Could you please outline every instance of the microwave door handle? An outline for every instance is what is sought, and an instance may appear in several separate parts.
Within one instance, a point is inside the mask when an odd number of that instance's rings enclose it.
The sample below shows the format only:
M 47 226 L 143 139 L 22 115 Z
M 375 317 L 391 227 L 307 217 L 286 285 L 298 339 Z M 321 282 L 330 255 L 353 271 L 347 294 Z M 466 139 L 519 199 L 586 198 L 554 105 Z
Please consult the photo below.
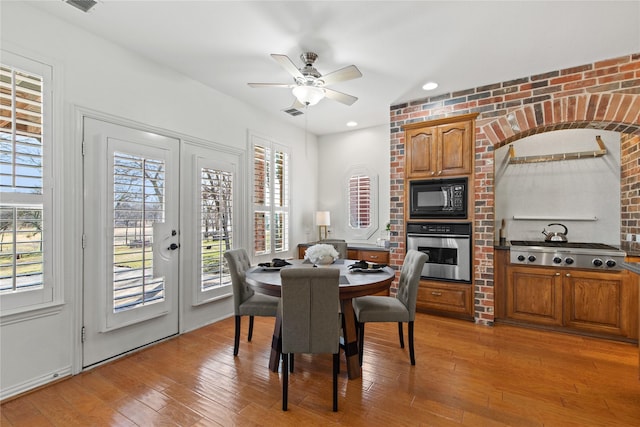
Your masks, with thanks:
M 443 187 L 441 187 L 441 190 L 443 194 L 444 200 L 443 208 L 447 208 L 449 205 L 449 193 L 447 188 Z

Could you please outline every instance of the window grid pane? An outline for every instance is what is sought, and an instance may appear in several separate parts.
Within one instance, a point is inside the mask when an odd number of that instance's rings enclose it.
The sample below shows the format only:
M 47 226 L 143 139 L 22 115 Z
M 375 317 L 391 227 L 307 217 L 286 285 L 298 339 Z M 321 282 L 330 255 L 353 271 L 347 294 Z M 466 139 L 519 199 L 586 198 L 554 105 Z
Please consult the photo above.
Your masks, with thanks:
M 233 209 L 232 194 L 232 173 L 202 167 L 201 172 L 201 251 L 201 292 L 217 287 L 231 284 L 229 269 L 224 259 L 224 252 L 232 247 L 232 213 Z
M 43 288 L 43 277 L 44 265 L 43 261 L 42 218 L 42 207 L 19 207 L 4 205 L 0 207 L 0 293 L 6 293 Z
M 43 101 L 42 92 L 43 78 L 17 71 L 3 65 L 0 70 L 0 191 L 33 194 L 42 194 L 43 178 L 43 148 L 42 144 L 43 118 Z
M 153 278 L 153 223 L 164 223 L 164 193 L 165 171 L 164 161 L 144 158 L 116 152 L 114 156 L 113 190 L 114 200 L 113 214 L 114 222 L 114 234 L 113 249 L 114 253 L 113 276 L 113 312 L 132 309 L 164 300 L 166 295 L 164 277 Z

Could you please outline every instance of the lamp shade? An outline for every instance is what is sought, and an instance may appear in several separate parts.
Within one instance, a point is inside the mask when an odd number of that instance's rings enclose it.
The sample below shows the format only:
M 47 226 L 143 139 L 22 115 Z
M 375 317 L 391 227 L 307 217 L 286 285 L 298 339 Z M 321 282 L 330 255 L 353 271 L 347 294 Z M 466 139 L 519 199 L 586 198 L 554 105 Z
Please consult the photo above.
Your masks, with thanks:
M 325 90 L 319 87 L 313 86 L 301 85 L 303 86 L 297 86 L 292 90 L 293 94 L 297 99 L 301 103 L 305 105 L 313 105 L 317 104 L 320 100 L 324 98 L 325 94 Z
M 319 226 L 329 226 L 330 224 L 330 212 L 328 211 L 317 211 L 316 214 L 316 224 Z

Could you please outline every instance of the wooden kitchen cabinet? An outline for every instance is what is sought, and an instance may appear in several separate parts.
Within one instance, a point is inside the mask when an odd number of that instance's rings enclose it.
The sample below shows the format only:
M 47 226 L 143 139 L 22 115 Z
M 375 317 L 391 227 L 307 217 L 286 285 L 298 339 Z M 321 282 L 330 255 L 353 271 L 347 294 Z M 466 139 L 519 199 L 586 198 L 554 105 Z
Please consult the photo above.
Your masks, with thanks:
M 544 325 L 562 325 L 562 278 L 558 272 L 552 270 L 519 266 L 508 268 L 508 277 L 506 287 L 506 314 L 508 318 Z
M 406 179 L 425 178 L 432 178 L 453 175 L 470 175 L 473 171 L 473 155 L 475 124 L 475 118 L 478 114 L 468 114 L 439 120 L 410 124 L 405 126 L 406 174 Z
M 389 264 L 389 250 L 381 248 L 379 249 L 375 248 L 365 249 L 361 247 L 348 247 L 347 254 L 348 252 L 348 259 L 359 260 L 363 260 L 379 264 Z M 313 244 L 298 244 L 298 258 L 303 259 L 307 248 Z
M 434 281 L 420 280 L 417 297 L 416 310 L 421 312 L 446 316 L 469 320 L 474 320 L 473 287 L 471 284 L 464 284 Z
M 560 269 L 514 265 L 509 264 L 497 268 L 496 283 L 496 320 L 525 325 L 547 327 L 558 330 L 593 336 L 634 341 L 638 340 L 638 288 L 634 286 L 628 271 L 617 271 L 609 272 L 573 269 Z M 495 261 L 505 261 L 504 257 L 497 256 Z

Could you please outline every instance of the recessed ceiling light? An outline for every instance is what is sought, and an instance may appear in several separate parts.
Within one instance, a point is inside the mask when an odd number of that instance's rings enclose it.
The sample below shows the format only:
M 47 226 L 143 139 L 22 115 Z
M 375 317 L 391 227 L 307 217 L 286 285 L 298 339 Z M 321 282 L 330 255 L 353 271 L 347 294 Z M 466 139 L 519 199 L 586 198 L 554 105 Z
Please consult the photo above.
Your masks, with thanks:
M 422 89 L 427 91 L 436 89 L 438 86 L 438 84 L 434 82 L 426 82 L 422 87 Z
M 349 127 L 354 127 L 358 125 L 358 123 L 354 121 L 350 121 L 345 124 Z

